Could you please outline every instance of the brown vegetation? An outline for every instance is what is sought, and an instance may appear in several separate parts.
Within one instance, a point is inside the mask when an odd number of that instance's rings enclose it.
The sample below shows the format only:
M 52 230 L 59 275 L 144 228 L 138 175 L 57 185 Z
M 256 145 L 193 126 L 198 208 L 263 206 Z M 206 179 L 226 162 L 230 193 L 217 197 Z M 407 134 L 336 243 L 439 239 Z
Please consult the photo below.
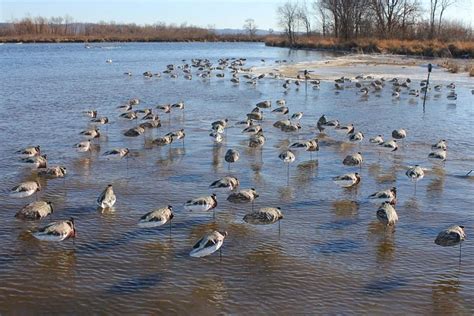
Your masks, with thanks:
M 391 39 L 387 40 L 381 39 L 361 39 L 345 41 L 326 37 L 313 36 L 309 37 L 303 37 L 297 38 L 296 42 L 292 45 L 295 48 L 332 50 L 347 51 L 362 53 L 380 53 L 391 54 L 410 55 L 432 57 L 445 57 L 450 58 L 474 56 L 474 42 L 470 41 L 462 41 L 444 42 L 437 40 L 432 41 L 426 40 L 403 40 Z M 266 45 L 271 46 L 288 47 L 290 45 L 286 37 L 271 36 L 266 38 Z

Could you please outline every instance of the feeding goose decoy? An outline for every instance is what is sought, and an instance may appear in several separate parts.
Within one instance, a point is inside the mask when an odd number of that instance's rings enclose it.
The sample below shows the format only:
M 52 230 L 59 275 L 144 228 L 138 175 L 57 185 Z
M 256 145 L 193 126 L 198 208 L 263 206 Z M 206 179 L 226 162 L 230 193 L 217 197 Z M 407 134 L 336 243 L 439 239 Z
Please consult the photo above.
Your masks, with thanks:
M 391 202 L 389 203 L 394 204 L 396 203 L 397 191 L 396 187 L 392 187 L 392 188 L 385 190 L 379 191 L 372 194 L 367 198 L 372 199 L 382 202 Z
M 49 178 L 63 178 L 67 174 L 67 170 L 66 167 L 62 166 L 53 166 L 55 167 L 50 167 L 43 170 L 38 171 L 38 176 L 41 176 Z
M 212 231 L 204 236 L 194 245 L 192 250 L 189 255 L 192 257 L 202 257 L 210 255 L 220 249 L 223 244 L 225 238 L 228 235 L 226 231 L 222 232 L 216 231 Z M 222 252 L 220 252 L 220 256 L 222 257 Z
M 238 151 L 233 149 L 228 149 L 226 153 L 224 158 L 225 160 L 228 164 L 228 168 L 230 171 L 230 164 L 235 162 L 238 161 L 240 156 Z
M 37 232 L 33 232 L 32 235 L 37 239 L 44 241 L 62 241 L 71 238 L 75 238 L 76 234 L 76 230 L 74 221 L 73 217 L 68 220 L 54 222 L 44 227 L 39 229 Z
M 209 211 L 215 209 L 217 206 L 217 198 L 216 194 L 211 194 L 213 195 L 195 198 L 187 201 L 184 205 L 185 210 L 192 212 L 198 212 Z
M 141 217 L 138 223 L 138 226 L 144 228 L 149 228 L 162 226 L 169 222 L 171 231 L 171 220 L 173 219 L 174 215 L 172 211 L 172 206 L 168 205 L 167 207 L 160 208 L 147 213 Z
M 53 207 L 52 202 L 46 201 L 35 201 L 25 206 L 19 211 L 16 213 L 15 217 L 24 220 L 38 220 L 43 218 L 53 213 Z
M 128 148 L 117 148 L 119 149 L 114 149 L 107 151 L 102 154 L 102 156 L 108 159 L 120 159 L 126 157 L 130 152 Z
M 461 262 L 461 243 L 465 240 L 467 236 L 464 230 L 465 226 L 453 225 L 439 233 L 435 240 L 435 244 L 445 247 L 448 246 L 455 246 L 459 244 L 460 248 L 459 253 L 459 262 Z
M 27 147 L 16 152 L 18 154 L 20 154 L 20 158 L 29 158 L 33 157 L 38 156 L 41 154 L 41 150 L 39 145 L 37 146 L 31 147 Z
M 359 173 L 349 173 L 340 176 L 334 177 L 333 180 L 336 184 L 340 186 L 340 187 L 347 188 L 351 187 L 360 183 L 361 179 Z
M 386 226 L 394 226 L 398 220 L 398 216 L 395 209 L 390 202 L 383 202 L 383 203 L 378 209 L 376 213 L 377 218 L 380 222 Z
M 15 198 L 21 198 L 28 197 L 42 190 L 40 185 L 39 182 L 35 181 L 25 181 L 27 182 L 23 182 L 16 186 L 11 189 L 10 192 L 9 196 Z
M 213 182 L 209 187 L 213 189 L 223 189 L 231 191 L 238 187 L 240 183 L 238 179 L 232 176 L 226 176 L 222 178 Z
M 96 201 L 98 206 L 103 210 L 112 208 L 116 202 L 116 196 L 113 190 L 113 187 L 110 183 L 106 188 L 99 196 Z

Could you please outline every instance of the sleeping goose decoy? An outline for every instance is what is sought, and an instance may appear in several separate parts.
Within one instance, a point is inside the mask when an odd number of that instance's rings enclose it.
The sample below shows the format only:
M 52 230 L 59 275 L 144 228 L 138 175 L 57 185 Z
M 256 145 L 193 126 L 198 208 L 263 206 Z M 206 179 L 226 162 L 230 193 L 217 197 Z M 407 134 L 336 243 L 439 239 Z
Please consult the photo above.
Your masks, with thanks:
M 106 188 L 99 196 L 96 201 L 98 206 L 103 210 L 112 208 L 116 202 L 116 196 L 114 193 L 113 188 L 111 184 L 109 184 Z
M 359 173 L 349 173 L 340 176 L 334 177 L 333 180 L 336 184 L 340 186 L 340 187 L 347 188 L 351 187 L 360 183 L 361 179 Z
M 39 155 L 41 156 L 36 156 L 22 159 L 22 162 L 28 165 L 32 168 L 40 169 L 47 168 L 47 155 Z
M 91 141 L 89 140 L 85 141 L 83 141 L 76 144 L 72 147 L 76 148 L 76 151 L 81 152 L 86 152 L 91 150 Z
M 100 136 L 100 130 L 96 127 L 91 129 L 85 130 L 80 132 L 80 134 L 85 136 L 86 138 L 87 139 L 92 139 L 99 138 Z
M 74 219 L 70 218 L 69 220 L 61 221 L 54 222 L 40 229 L 36 232 L 33 232 L 32 235 L 37 239 L 44 241 L 62 241 L 71 238 L 75 238 L 76 234 L 75 224 L 74 223 Z
M 232 176 L 226 176 L 222 178 L 211 183 L 210 188 L 215 189 L 223 189 L 231 191 L 238 187 L 240 183 L 238 179 Z
M 304 113 L 302 112 L 297 112 L 293 114 L 292 113 L 291 119 L 294 120 L 300 121 L 303 116 Z
M 220 249 L 223 244 L 224 240 L 228 234 L 226 232 L 212 231 L 204 236 L 194 245 L 192 250 L 189 255 L 192 257 L 202 257 L 210 255 Z M 222 251 L 220 254 L 222 258 Z
M 23 149 L 17 151 L 16 153 L 20 154 L 20 158 L 29 158 L 33 157 L 38 156 L 41 154 L 41 150 L 39 144 L 38 146 L 32 147 L 27 147 Z
M 173 219 L 174 215 L 172 211 L 172 206 L 168 205 L 167 207 L 159 208 L 147 213 L 141 217 L 138 223 L 138 227 L 146 228 L 157 227 L 162 226 L 169 222 L 171 230 L 171 220 Z
M 264 101 L 258 102 L 256 105 L 256 107 L 261 108 L 270 108 L 271 106 L 271 102 L 270 100 L 266 100 Z
M 117 148 L 119 149 L 114 149 L 104 152 L 102 156 L 108 159 L 120 159 L 126 157 L 129 153 L 130 152 L 128 148 Z
M 350 134 L 354 132 L 354 126 L 351 122 L 351 124 L 345 126 L 341 125 L 336 126 L 335 129 L 337 131 L 339 131 L 346 134 Z
M 395 139 L 402 139 L 406 138 L 407 135 L 406 130 L 402 129 L 397 129 L 399 130 L 393 130 L 392 133 L 392 137 Z
M 228 164 L 228 168 L 230 171 L 230 164 L 235 162 L 238 161 L 240 156 L 238 151 L 233 149 L 228 149 L 226 153 L 224 158 L 225 160 Z
M 232 203 L 247 203 L 252 202 L 252 209 L 253 211 L 254 200 L 259 197 L 259 195 L 254 188 L 249 188 L 251 189 L 243 189 L 237 192 L 231 193 L 226 200 Z
M 384 202 L 378 209 L 376 213 L 377 218 L 380 222 L 386 226 L 394 226 L 398 220 L 398 216 L 395 209 L 391 204 L 390 202 Z
M 419 165 L 415 165 L 415 166 L 409 168 L 406 172 L 406 176 L 414 182 L 414 191 L 416 195 L 416 185 L 419 180 L 423 179 L 424 175 L 424 170 Z
M 19 211 L 16 213 L 15 217 L 24 220 L 38 220 L 43 218 L 53 213 L 53 207 L 51 202 L 47 201 L 35 201 L 25 206 Z
M 264 144 L 266 139 L 264 135 L 262 130 L 257 133 L 249 137 L 249 147 L 253 148 L 262 147 Z
M 257 134 L 258 132 L 262 131 L 262 127 L 259 125 L 253 125 L 248 127 L 243 130 L 242 129 L 242 133 L 246 134 L 251 135 Z
M 21 198 L 28 197 L 42 190 L 40 185 L 39 182 L 35 181 L 27 181 L 21 183 L 10 190 L 10 197 L 17 198 Z
M 187 201 L 184 205 L 185 210 L 192 212 L 197 212 L 208 211 L 212 210 L 217 207 L 217 198 L 216 194 L 213 194 L 209 196 L 200 197 L 192 199 Z
M 38 176 L 41 176 L 49 178 L 62 178 L 66 176 L 67 171 L 66 167 L 62 166 L 53 166 L 55 167 L 50 167 L 44 170 L 42 170 L 38 171 Z
M 139 126 L 132 128 L 124 132 L 124 136 L 129 137 L 137 137 L 141 135 L 145 132 L 145 129 L 143 127 Z
M 442 149 L 444 150 L 437 150 L 429 153 L 428 158 L 444 161 L 445 161 L 447 157 L 447 153 L 446 149 Z
M 386 148 L 393 152 L 394 151 L 398 150 L 398 142 L 397 144 L 396 140 L 389 140 L 391 141 L 386 141 L 379 144 L 380 147 Z
M 391 204 L 395 204 L 396 202 L 397 191 L 396 187 L 392 187 L 391 189 L 384 190 L 376 192 L 372 194 L 367 198 L 372 199 L 373 199 L 384 202 L 390 202 Z
M 461 246 L 462 242 L 466 239 L 467 236 L 464 230 L 464 226 L 454 225 L 453 225 L 439 233 L 435 240 L 435 244 L 445 247 L 448 246 L 455 246 L 459 244 L 460 248 L 459 257 L 459 262 L 461 262 Z
M 343 164 L 347 166 L 362 166 L 363 158 L 361 153 L 359 152 L 354 154 L 348 155 L 346 156 L 343 161 Z
M 446 140 L 442 139 L 444 140 L 439 140 L 437 143 L 432 145 L 431 148 L 434 150 L 438 149 L 442 150 L 446 150 L 447 149 L 447 145 Z
M 157 145 L 160 146 L 165 146 L 171 144 L 173 141 L 173 137 L 170 135 L 172 134 L 168 134 L 162 137 L 157 138 L 152 141 L 152 143 Z
M 91 120 L 91 122 L 96 123 L 103 125 L 108 124 L 109 122 L 109 121 L 108 117 L 99 117 L 101 118 L 96 118 Z
M 281 115 L 285 115 L 289 113 L 289 108 L 285 106 L 281 106 L 279 107 L 278 107 L 273 110 L 272 109 L 272 113 L 281 114 Z
M 243 221 L 250 224 L 257 225 L 266 225 L 276 223 L 278 220 L 280 230 L 280 221 L 283 217 L 280 207 L 265 207 L 247 214 L 243 217 Z
M 378 136 L 369 139 L 369 142 L 372 143 L 380 145 L 381 144 L 384 142 L 382 135 L 376 135 Z

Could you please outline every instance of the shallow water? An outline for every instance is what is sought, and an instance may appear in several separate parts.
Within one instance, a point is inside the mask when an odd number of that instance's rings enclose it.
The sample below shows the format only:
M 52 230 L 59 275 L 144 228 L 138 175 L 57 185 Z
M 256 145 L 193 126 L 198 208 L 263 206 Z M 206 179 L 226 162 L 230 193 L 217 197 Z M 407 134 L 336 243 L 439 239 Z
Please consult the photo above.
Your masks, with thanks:
M 163 78 L 143 79 L 142 71 L 163 71 L 166 65 L 196 58 L 246 57 L 249 66 L 273 65 L 275 60 L 286 59 L 296 62 L 332 57 L 317 53 L 265 47 L 260 44 L 194 43 L 190 44 L 103 44 L 87 50 L 81 45 L 2 45 L 0 49 L 1 83 L 0 131 L 2 142 L 0 149 L 2 182 L 0 222 L 0 313 L 67 312 L 102 311 L 106 313 L 182 313 L 186 314 L 247 313 L 379 313 L 472 314 L 474 310 L 474 247 L 470 239 L 463 244 L 462 265 L 458 263 L 458 247 L 441 248 L 433 243 L 438 232 L 452 224 L 463 224 L 469 237 L 474 229 L 473 194 L 474 179 L 461 176 L 474 167 L 474 102 L 472 81 L 458 80 L 458 101 L 447 101 L 445 87 L 438 97 L 431 91 L 424 114 L 421 99 L 402 94 L 400 101 L 393 101 L 388 84 L 380 94 L 371 93 L 368 99 L 357 97 L 355 87 L 335 92 L 333 82 L 322 82 L 320 90 L 293 87 L 285 93 L 280 80 L 263 79 L 255 86 L 230 84 L 228 72 L 224 79 L 192 80 Z M 17 200 L 8 197 L 7 190 L 21 181 L 34 178 L 14 154 L 19 148 L 40 143 L 51 164 L 64 164 L 68 169 L 66 180 L 43 180 L 42 197 L 55 203 L 54 217 L 31 223 L 17 220 L 13 215 L 33 198 Z M 228 129 L 225 144 L 214 146 L 209 136 L 211 121 L 227 117 L 232 123 L 243 119 L 259 100 L 285 98 L 291 112 L 304 111 L 300 133 L 287 134 L 271 127 L 277 117 L 267 109 L 263 125 L 267 140 L 262 152 L 247 148 L 247 139 L 236 126 Z M 280 206 L 284 214 L 279 235 L 278 225 L 250 226 L 241 219 L 252 207 L 248 204 L 237 205 L 226 202 L 226 194 L 219 193 L 215 221 L 210 214 L 191 216 L 183 210 L 183 203 L 190 198 L 210 194 L 209 183 L 229 173 L 240 178 L 241 188 L 255 187 L 260 195 L 254 207 Z M 144 146 L 143 137 L 128 139 L 121 134 L 136 123 L 119 119 L 116 107 L 134 96 L 143 100 L 138 109 L 181 100 L 187 105 L 184 113 L 173 111 L 169 124 L 167 115 L 162 115 L 163 127 L 146 134 L 149 139 L 183 127 L 186 132 L 185 142 L 162 148 Z M 346 138 L 331 131 L 317 156 L 298 151 L 296 160 L 290 167 L 290 182 L 287 186 L 286 167 L 277 156 L 291 141 L 314 137 L 317 118 L 323 113 L 344 123 L 352 123 L 367 136 L 361 147 L 340 142 Z M 88 119 L 80 111 L 94 108 L 112 120 L 91 155 L 76 153 L 71 146 L 82 140 L 78 132 L 88 127 Z M 377 205 L 366 199 L 370 193 L 393 186 L 399 188 L 397 210 L 400 220 L 394 230 L 385 230 L 376 220 Z M 75 242 L 50 243 L 35 241 L 27 231 L 72 215 L 76 220 L 78 235 Z M 206 232 L 213 229 L 226 230 L 229 234 L 224 243 L 222 262 L 218 254 L 200 259 L 187 256 L 194 243 Z M 365 160 L 359 189 L 341 189 L 332 182 L 331 177 L 359 169 L 341 165 L 346 154 L 361 150 Z M 138 217 L 154 208 L 173 204 L 175 214 L 170 238 L 168 228 L 138 229 Z M 398 152 L 380 154 L 367 139 L 381 133 L 388 139 L 393 129 L 406 128 L 409 135 Z M 118 198 L 114 213 L 101 214 L 96 210 L 95 199 L 108 183 L 112 183 Z M 443 137 L 448 143 L 448 159 L 443 165 L 427 161 L 430 145 Z M 415 196 L 412 183 L 404 176 L 406 166 L 418 164 L 431 169 L 418 184 Z M 103 160 L 99 154 L 114 147 L 129 147 L 132 158 L 116 161 Z M 242 157 L 229 170 L 223 156 L 229 147 L 237 149 Z M 435 70 L 433 83 L 448 83 L 460 78 Z M 132 78 L 122 74 L 126 71 L 134 72 Z

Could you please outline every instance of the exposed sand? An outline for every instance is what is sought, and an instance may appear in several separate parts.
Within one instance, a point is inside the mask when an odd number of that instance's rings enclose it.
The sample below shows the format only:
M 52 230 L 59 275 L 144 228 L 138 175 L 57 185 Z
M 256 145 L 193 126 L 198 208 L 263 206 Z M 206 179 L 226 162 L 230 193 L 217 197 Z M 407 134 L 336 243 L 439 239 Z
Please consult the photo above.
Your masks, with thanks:
M 279 73 L 286 78 L 296 78 L 297 74 L 302 73 L 305 69 L 309 71 L 312 79 L 327 80 L 333 80 L 343 76 L 352 78 L 361 74 L 376 77 L 408 77 L 419 80 L 427 78 L 427 63 L 433 64 L 433 71 L 430 77 L 434 80 L 447 81 L 445 80 L 459 81 L 469 83 L 474 81 L 464 70 L 464 66 L 468 63 L 468 60 L 455 60 L 461 67 L 461 71 L 456 74 L 449 73 L 446 69 L 440 66 L 447 59 L 426 59 L 393 55 L 350 55 L 323 60 L 308 62 L 282 64 L 271 67 L 258 67 L 251 70 L 256 73 L 268 73 L 270 72 Z

